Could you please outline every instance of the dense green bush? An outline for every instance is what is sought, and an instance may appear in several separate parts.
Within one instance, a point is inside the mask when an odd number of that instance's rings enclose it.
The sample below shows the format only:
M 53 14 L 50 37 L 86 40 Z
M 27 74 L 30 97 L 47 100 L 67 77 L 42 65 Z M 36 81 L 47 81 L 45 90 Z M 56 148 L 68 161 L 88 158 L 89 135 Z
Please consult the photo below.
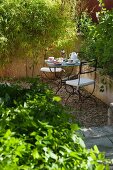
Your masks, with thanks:
M 1 0 L 0 3 L 0 15 L 1 13 L 0 20 L 0 57 L 1 61 L 8 61 L 13 57 L 31 57 L 35 58 L 39 57 L 39 54 L 43 54 L 44 49 L 57 41 L 64 39 L 64 36 L 68 34 L 68 37 L 71 33 L 72 34 L 74 26 L 69 17 L 68 12 L 59 0 L 26 0 Z M 70 30 L 71 28 L 71 31 L 67 31 Z
M 24 103 L 25 97 L 24 99 L 26 92 L 29 90 L 21 88 L 19 85 L 15 85 L 8 83 L 1 83 L 0 86 L 0 103 L 4 103 L 4 106 L 8 107 L 12 107 L 16 106 L 16 105 L 15 101 L 21 102 L 23 101 Z M 23 97 L 23 98 L 21 97 L 22 95 Z
M 108 165 L 104 165 L 103 162 L 105 161 L 104 154 L 100 153 L 95 145 L 94 149 L 88 150 L 86 149 L 83 140 L 79 136 L 77 132 L 78 128 L 77 124 L 69 124 L 69 116 L 59 102 L 60 98 L 54 95 L 46 86 L 37 82 L 31 85 L 29 90 L 21 97 L 24 98 L 24 103 L 17 100 L 16 107 L 4 107 L 4 105 L 0 105 L 0 169 L 3 170 L 57 170 L 71 170 L 69 169 L 78 170 L 97 170 L 109 169 Z
M 95 56 L 98 60 L 98 66 L 102 68 L 103 68 L 105 74 L 106 73 L 112 76 L 113 76 L 113 55 L 112 50 L 113 52 L 113 45 L 112 47 L 113 41 L 113 33 L 112 35 L 113 29 L 113 10 L 109 11 L 105 10 L 99 14 L 99 20 L 97 24 L 92 24 L 88 26 L 89 30 L 86 35 L 85 39 L 83 43 L 81 51 L 84 51 L 85 55 L 89 58 L 95 58 Z

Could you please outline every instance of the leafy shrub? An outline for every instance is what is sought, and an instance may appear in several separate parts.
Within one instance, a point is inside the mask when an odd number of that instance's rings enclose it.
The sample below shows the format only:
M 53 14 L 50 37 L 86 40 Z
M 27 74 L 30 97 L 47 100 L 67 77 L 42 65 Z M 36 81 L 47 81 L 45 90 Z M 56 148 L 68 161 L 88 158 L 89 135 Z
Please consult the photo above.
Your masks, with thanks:
M 104 154 L 100 154 L 96 146 L 92 149 L 90 151 L 86 149 L 83 141 L 76 132 L 78 128 L 77 124 L 69 124 L 69 116 L 59 102 L 59 97 L 55 96 L 44 84 L 37 82 L 32 85 L 25 95 L 25 99 L 24 103 L 19 101 L 15 107 L 7 108 L 2 105 L 0 107 L 0 160 L 0 169 L 3 170 L 32 170 L 30 169 L 39 170 L 60 170 L 81 169 L 85 170 L 90 169 L 94 170 L 103 169 L 109 166 L 102 163 L 105 161 Z
M 93 25 L 92 20 L 88 13 L 86 12 L 82 12 L 79 18 L 75 19 L 75 22 L 79 23 L 78 24 L 78 32 L 79 32 L 85 37 L 87 37 L 87 34 L 89 34 L 89 32 L 92 26 Z
M 87 38 L 85 39 L 81 50 L 85 52 L 85 53 L 88 57 L 89 58 L 95 58 L 95 56 L 98 60 L 98 66 L 102 68 L 103 68 L 104 72 L 112 76 L 113 76 L 113 53 L 112 55 L 113 48 L 112 43 L 113 45 L 113 33 L 112 35 L 113 29 L 113 10 L 109 11 L 107 11 L 105 10 L 99 14 L 99 23 L 97 24 L 93 24 L 93 26 L 91 26 L 87 35 Z
M 63 39 L 66 34 L 68 29 L 71 28 L 71 32 L 68 32 L 68 37 L 72 32 L 72 28 L 74 27 L 72 23 L 70 18 L 68 17 L 67 12 L 63 7 L 63 11 L 62 9 L 62 3 L 58 1 L 46 0 L 17 0 L 1 0 L 0 3 L 0 11 L 1 15 L 0 20 L 0 54 L 1 62 L 4 61 L 8 62 L 12 57 L 32 57 L 36 60 L 40 53 L 42 55 L 44 48 L 48 47 L 53 43 L 59 40 L 60 39 L 58 38 Z
M 15 85 L 8 83 L 1 83 L 0 86 L 0 103 L 4 103 L 4 106 L 9 107 L 13 107 L 17 104 L 15 103 L 20 101 L 21 103 L 22 101 L 22 99 L 24 103 L 25 98 L 24 100 L 25 95 L 28 90 L 26 89 L 21 88 L 19 85 Z M 23 97 L 23 98 L 21 97 L 22 95 Z
M 75 133 L 74 129 L 70 125 L 70 129 L 65 128 L 59 129 L 54 128 L 54 127 L 49 125 L 46 123 L 39 122 L 37 125 L 38 128 L 37 131 L 32 132 L 28 138 L 28 135 L 24 135 L 20 138 L 15 137 L 15 133 L 13 133 L 9 130 L 7 130 L 3 137 L 2 135 L 1 141 L 0 141 L 2 146 L 1 148 L 0 155 L 1 153 L 0 166 L 1 170 L 5 169 L 9 169 L 12 167 L 16 169 L 23 169 L 27 170 L 31 169 L 50 170 L 55 170 L 59 169 L 60 170 L 81 169 L 85 170 L 90 169 L 104 169 L 105 165 L 98 163 L 100 159 L 104 161 L 104 157 L 101 153 L 100 155 L 97 147 L 93 150 L 88 151 L 85 147 L 85 146 L 82 140 Z

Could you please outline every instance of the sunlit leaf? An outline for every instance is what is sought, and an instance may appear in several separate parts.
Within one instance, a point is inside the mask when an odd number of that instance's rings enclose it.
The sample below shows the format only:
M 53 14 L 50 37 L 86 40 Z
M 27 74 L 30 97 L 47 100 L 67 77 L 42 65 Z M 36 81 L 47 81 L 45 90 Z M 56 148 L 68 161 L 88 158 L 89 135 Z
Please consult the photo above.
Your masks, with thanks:
M 60 102 L 61 100 L 62 99 L 58 96 L 54 96 L 56 97 L 53 97 L 53 101 Z
M 100 164 L 98 165 L 97 165 L 95 170 L 104 170 L 105 169 L 105 165 L 101 164 Z
M 34 149 L 32 153 L 34 159 L 36 159 L 40 158 L 40 156 L 37 149 Z
M 95 145 L 94 144 L 94 149 L 95 153 L 99 154 L 99 151 L 97 146 Z

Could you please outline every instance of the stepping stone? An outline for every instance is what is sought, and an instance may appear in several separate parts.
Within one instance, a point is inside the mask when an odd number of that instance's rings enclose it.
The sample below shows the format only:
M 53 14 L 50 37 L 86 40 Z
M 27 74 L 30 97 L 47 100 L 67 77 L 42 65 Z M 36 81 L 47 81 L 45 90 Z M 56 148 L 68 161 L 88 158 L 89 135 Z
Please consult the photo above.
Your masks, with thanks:
M 103 137 L 101 138 L 97 138 L 93 139 L 95 138 L 88 139 L 84 139 L 84 141 L 86 145 L 87 148 L 91 148 L 95 145 L 97 145 L 100 151 L 105 151 L 110 149 L 113 150 L 113 144 L 107 137 Z
M 113 143 L 113 136 L 109 136 L 111 137 L 108 137 L 111 142 Z
M 85 128 L 81 128 L 81 133 L 82 131 L 83 136 L 85 136 L 85 138 L 97 137 L 98 138 L 99 137 L 113 135 L 113 126 L 105 126 L 101 127 L 95 127 Z
M 94 145 L 98 145 L 97 146 L 100 152 L 104 152 L 107 159 L 108 158 L 113 159 L 113 126 L 104 126 L 102 127 L 95 127 L 85 128 L 81 128 L 80 133 L 81 134 L 82 134 L 84 142 L 85 142 L 87 148 L 89 149 L 94 147 Z

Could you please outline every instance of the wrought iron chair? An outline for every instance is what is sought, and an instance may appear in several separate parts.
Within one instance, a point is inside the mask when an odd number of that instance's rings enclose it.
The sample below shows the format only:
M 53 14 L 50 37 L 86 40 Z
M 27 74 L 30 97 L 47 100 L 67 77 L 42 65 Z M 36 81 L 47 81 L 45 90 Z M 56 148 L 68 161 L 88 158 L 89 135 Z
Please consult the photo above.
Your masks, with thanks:
M 45 76 L 48 80 L 55 80 L 53 79 L 58 78 L 57 73 L 58 73 L 62 72 L 62 68 L 50 67 L 42 67 L 40 70 Z M 54 73 L 54 76 L 56 77 L 51 76 L 53 75 L 49 76 L 48 73 Z
M 82 100 L 83 102 L 83 99 L 91 97 L 91 94 L 92 96 L 95 89 L 96 77 L 97 64 L 97 60 L 96 59 L 92 59 L 94 60 L 91 60 L 87 62 L 88 61 L 83 61 L 80 63 L 78 77 L 77 79 L 71 80 L 66 81 L 66 85 L 65 86 L 66 90 L 69 94 L 69 95 L 65 103 L 67 102 L 70 96 L 76 94 L 78 96 L 79 100 Z M 90 92 L 84 94 L 85 87 L 91 85 L 92 85 L 91 92 L 89 93 Z M 69 87 L 71 87 L 71 91 L 70 92 Z M 91 76 L 92 74 L 92 78 Z
M 41 76 L 42 81 L 46 81 L 46 82 L 51 84 L 52 85 L 53 83 L 53 87 L 55 85 L 57 87 L 56 92 L 56 94 L 59 89 L 59 83 L 60 85 L 59 80 L 60 79 L 63 72 L 64 71 L 61 67 L 61 65 L 58 65 L 58 67 L 55 66 L 54 63 L 50 62 L 51 63 L 46 64 L 45 59 L 47 58 L 46 55 L 46 53 L 44 59 L 44 63 L 43 67 L 40 68 Z
M 44 62 L 43 67 L 40 68 L 41 76 L 43 80 L 44 78 L 48 81 L 50 81 L 54 80 L 57 76 L 56 77 L 57 73 L 58 73 L 58 74 L 62 72 L 62 68 L 59 67 L 57 68 L 54 67 L 53 63 L 49 63 L 49 65 L 46 64 L 45 60 L 47 60 L 47 50 L 45 50 L 44 58 Z

